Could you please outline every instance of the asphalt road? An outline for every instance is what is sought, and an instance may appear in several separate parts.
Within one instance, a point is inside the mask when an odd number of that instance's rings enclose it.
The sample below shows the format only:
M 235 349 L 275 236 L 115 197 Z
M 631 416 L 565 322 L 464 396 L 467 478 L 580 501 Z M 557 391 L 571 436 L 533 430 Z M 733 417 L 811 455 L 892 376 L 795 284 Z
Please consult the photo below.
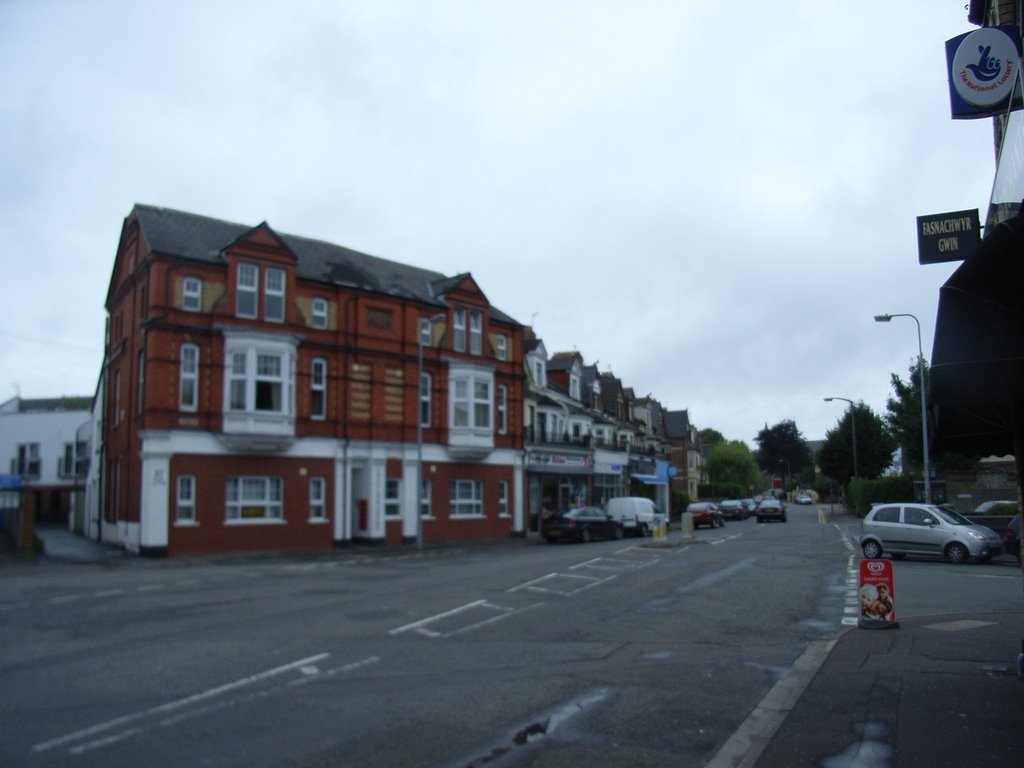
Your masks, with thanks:
M 856 621 L 856 520 L 826 515 L 823 508 L 790 506 L 789 523 L 758 525 L 753 519 L 697 532 L 693 540 L 655 548 L 650 539 L 572 545 L 522 544 L 488 551 L 427 553 L 410 557 L 361 557 L 178 563 L 128 560 L 117 566 L 59 564 L 7 567 L 0 574 L 0 764 L 7 766 L 324 766 L 686 766 L 727 765 L 736 753 L 735 735 L 796 661 Z M 1019 593 L 1019 570 L 1009 560 L 982 566 L 903 561 L 897 567 L 898 611 L 937 611 L 952 600 L 968 600 L 979 611 Z

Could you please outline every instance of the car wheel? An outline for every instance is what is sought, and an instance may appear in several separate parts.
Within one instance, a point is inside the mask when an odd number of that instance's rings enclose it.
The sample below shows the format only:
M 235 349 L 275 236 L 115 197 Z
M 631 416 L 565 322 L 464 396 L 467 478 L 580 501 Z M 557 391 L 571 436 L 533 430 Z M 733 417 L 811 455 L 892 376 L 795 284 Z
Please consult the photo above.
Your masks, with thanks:
M 614 530 L 614 539 L 618 540 L 622 539 L 624 534 L 622 526 L 616 526 Z
M 866 559 L 876 559 L 880 558 L 882 554 L 882 550 L 879 544 L 874 541 L 867 541 L 862 546 L 862 551 Z
M 959 543 L 954 542 L 947 547 L 945 553 L 946 559 L 950 562 L 956 564 L 961 564 L 966 562 L 969 557 L 969 553 L 965 546 Z
M 589 529 L 584 528 L 581 533 L 581 541 L 584 543 L 589 543 L 591 540 L 591 535 Z

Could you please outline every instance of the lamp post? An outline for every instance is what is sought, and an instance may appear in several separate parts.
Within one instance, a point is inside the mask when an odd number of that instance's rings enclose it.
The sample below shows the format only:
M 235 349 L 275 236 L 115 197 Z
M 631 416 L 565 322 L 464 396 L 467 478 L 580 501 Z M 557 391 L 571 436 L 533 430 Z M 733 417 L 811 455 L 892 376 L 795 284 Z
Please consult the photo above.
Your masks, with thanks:
M 417 465 L 415 494 L 416 542 L 417 549 L 421 551 L 423 544 L 423 524 L 422 513 L 423 461 L 422 457 L 423 449 L 423 360 L 424 335 L 431 333 L 434 324 L 446 318 L 445 314 L 438 314 L 428 318 L 420 318 L 418 332 L 418 367 L 416 412 L 417 434 Z M 432 387 L 428 394 L 432 394 Z
M 890 322 L 893 317 L 908 317 L 913 319 L 917 326 L 917 331 L 919 351 L 918 364 L 919 368 L 921 407 L 923 460 L 924 484 L 925 503 L 932 503 L 928 445 L 927 422 L 926 395 L 923 351 L 921 339 L 921 329 L 919 320 L 915 315 L 908 313 L 874 315 L 875 322 Z
M 855 403 L 850 399 L 842 397 L 825 397 L 823 401 L 828 402 L 836 400 L 841 400 L 849 403 L 850 407 L 851 426 L 852 436 L 853 462 L 853 478 L 858 477 L 857 444 L 855 425 Z

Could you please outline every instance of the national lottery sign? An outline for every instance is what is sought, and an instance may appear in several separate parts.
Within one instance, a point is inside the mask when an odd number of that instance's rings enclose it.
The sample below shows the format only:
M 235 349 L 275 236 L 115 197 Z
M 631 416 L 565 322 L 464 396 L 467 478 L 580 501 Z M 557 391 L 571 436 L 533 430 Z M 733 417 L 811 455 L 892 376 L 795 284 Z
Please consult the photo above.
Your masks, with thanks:
M 948 40 L 945 44 L 949 79 L 952 118 L 959 119 L 989 117 L 1011 108 L 1020 108 L 1021 93 L 1018 86 L 1021 62 L 1021 36 L 1014 26 L 984 27 Z

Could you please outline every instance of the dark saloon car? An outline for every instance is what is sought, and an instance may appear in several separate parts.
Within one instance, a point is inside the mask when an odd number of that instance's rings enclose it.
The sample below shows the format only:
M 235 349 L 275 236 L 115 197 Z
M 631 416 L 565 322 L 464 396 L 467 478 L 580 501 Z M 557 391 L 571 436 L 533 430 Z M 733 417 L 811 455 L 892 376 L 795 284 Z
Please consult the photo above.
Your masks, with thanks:
M 775 520 L 782 522 L 787 522 L 786 507 L 777 499 L 769 497 L 763 499 L 759 504 L 755 512 L 756 520 L 759 523 Z
M 735 520 L 742 520 L 747 518 L 750 514 L 746 506 L 742 500 L 736 499 L 730 499 L 728 500 L 723 500 L 718 506 L 723 516 Z
M 712 528 L 724 526 L 724 518 L 721 511 L 714 503 L 708 502 L 696 502 L 690 504 L 687 508 L 687 512 L 691 513 L 694 529 L 704 525 Z
M 612 518 L 601 508 L 588 506 L 565 511 L 548 518 L 544 524 L 543 535 L 548 542 L 573 541 L 588 542 L 595 539 L 621 539 L 625 533 L 621 522 Z

